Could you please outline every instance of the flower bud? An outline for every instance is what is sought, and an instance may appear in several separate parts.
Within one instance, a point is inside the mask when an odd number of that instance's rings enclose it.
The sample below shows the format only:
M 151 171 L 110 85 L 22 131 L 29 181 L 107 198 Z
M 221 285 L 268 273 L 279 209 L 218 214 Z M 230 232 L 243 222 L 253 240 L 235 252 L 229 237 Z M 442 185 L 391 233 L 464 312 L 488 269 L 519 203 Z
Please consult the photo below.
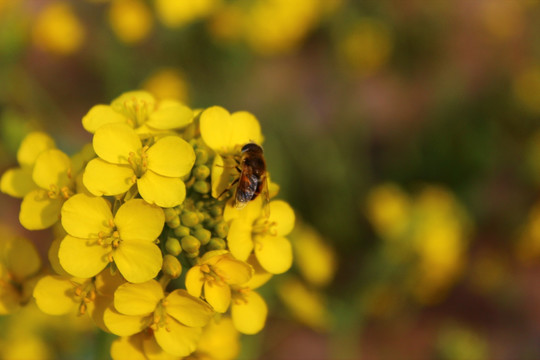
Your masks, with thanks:
M 196 225 L 200 222 L 199 217 L 196 212 L 187 211 L 182 213 L 181 217 L 181 221 L 182 225 L 189 227 Z
M 222 250 L 226 248 L 226 243 L 224 239 L 214 237 L 213 239 L 212 237 L 207 246 L 207 250 Z
M 202 165 L 208 162 L 209 155 L 207 150 L 202 148 L 199 148 L 195 150 L 196 158 L 195 165 Z
M 210 215 L 213 217 L 217 217 L 222 215 L 223 213 L 223 208 L 219 206 L 216 205 L 216 206 L 211 207 L 209 211 L 210 211 Z
M 181 245 L 183 250 L 190 255 L 196 253 L 198 254 L 199 249 L 201 245 L 201 243 L 196 237 L 189 235 L 184 237 L 181 240 Z
M 210 174 L 210 169 L 205 165 L 198 165 L 200 166 L 196 166 L 193 170 L 193 174 L 197 180 L 205 180 Z
M 199 228 L 201 229 L 198 229 L 193 232 L 193 236 L 195 236 L 200 241 L 202 245 L 205 245 L 210 241 L 211 237 L 211 233 L 210 231 L 203 228 Z
M 177 212 L 176 212 L 175 208 L 165 208 L 163 209 L 165 217 L 165 221 L 168 222 L 178 216 Z
M 199 180 L 195 182 L 192 187 L 195 191 L 201 194 L 205 194 L 209 192 L 210 190 L 210 185 L 207 181 L 203 180 Z
M 180 226 L 180 218 L 176 215 L 175 217 L 171 219 L 166 222 L 169 227 L 173 229 L 179 226 Z
M 214 227 L 214 232 L 217 236 L 221 238 L 225 238 L 227 236 L 229 229 L 227 222 L 223 221 L 219 221 Z
M 164 256 L 163 261 L 162 269 L 164 273 L 171 277 L 173 279 L 178 278 L 182 272 L 182 268 L 181 264 L 175 256 L 168 254 Z
M 190 235 L 190 228 L 187 227 L 182 225 L 177 226 L 179 227 L 174 228 L 174 234 L 177 238 L 181 238 L 185 236 Z
M 181 253 L 182 249 L 180 243 L 180 242 L 177 238 L 169 237 L 166 242 L 165 245 L 166 251 L 175 256 L 179 255 Z

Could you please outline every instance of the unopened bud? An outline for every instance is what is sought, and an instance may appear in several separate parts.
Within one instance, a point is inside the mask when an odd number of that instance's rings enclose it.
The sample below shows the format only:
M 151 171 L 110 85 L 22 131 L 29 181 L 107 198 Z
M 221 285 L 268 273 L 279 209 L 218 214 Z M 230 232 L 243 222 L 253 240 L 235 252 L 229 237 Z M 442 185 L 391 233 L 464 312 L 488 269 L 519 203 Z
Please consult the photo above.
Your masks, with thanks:
M 193 170 L 193 176 L 198 180 L 205 180 L 210 174 L 210 170 L 208 166 L 204 165 L 198 165 L 200 166 L 196 166 Z
M 166 251 L 175 256 L 179 255 L 181 253 L 182 249 L 180 242 L 177 238 L 169 237 L 166 242 L 165 245 Z
M 179 226 L 180 224 L 180 219 L 178 215 L 175 216 L 175 217 L 167 221 L 167 225 L 171 228 L 173 229 Z
M 194 183 L 192 188 L 197 192 L 201 194 L 205 194 L 209 192 L 210 190 L 210 185 L 207 181 L 203 180 L 199 180 Z
M 178 278 L 182 272 L 182 268 L 181 264 L 175 256 L 168 254 L 164 256 L 163 261 L 162 269 L 164 273 L 171 277 L 173 279 Z
M 193 232 L 193 236 L 194 236 L 200 241 L 202 245 L 205 245 L 210 241 L 211 237 L 211 232 L 208 230 L 203 228 L 199 228 L 201 229 L 198 229 Z
M 190 228 L 187 227 L 182 225 L 177 226 L 179 227 L 174 228 L 174 234 L 177 238 L 181 238 L 185 236 L 190 235 Z
M 169 222 L 171 220 L 178 215 L 175 209 L 176 208 L 165 208 L 163 209 L 165 216 L 165 221 Z
M 226 244 L 225 239 L 213 237 L 215 238 L 211 238 L 206 248 L 210 251 L 211 250 L 222 250 L 226 248 Z
M 227 236 L 229 229 L 227 222 L 223 221 L 219 221 L 214 227 L 214 232 L 217 236 L 221 238 L 225 238 Z
M 181 240 L 181 244 L 182 248 L 187 254 L 191 254 L 198 253 L 201 243 L 196 237 L 189 235 L 184 237 Z
M 202 165 L 208 162 L 209 155 L 207 150 L 202 148 L 199 148 L 195 150 L 196 158 L 195 165 Z
M 199 217 L 196 212 L 187 211 L 182 213 L 181 217 L 181 221 L 182 225 L 189 227 L 196 225 L 200 222 Z

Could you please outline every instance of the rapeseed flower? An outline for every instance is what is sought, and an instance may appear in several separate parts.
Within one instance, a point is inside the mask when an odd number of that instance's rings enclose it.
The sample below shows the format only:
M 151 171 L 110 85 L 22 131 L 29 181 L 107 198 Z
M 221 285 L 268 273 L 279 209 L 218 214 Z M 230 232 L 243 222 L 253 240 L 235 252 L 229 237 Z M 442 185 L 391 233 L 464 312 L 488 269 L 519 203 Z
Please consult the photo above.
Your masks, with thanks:
M 253 251 L 261 266 L 270 273 L 279 274 L 288 270 L 292 264 L 292 248 L 290 242 L 285 236 L 293 230 L 295 220 L 294 212 L 288 203 L 282 200 L 273 200 L 268 204 L 270 214 L 267 218 L 262 209 L 262 198 L 257 198 L 249 203 L 243 210 L 234 209 L 229 203 L 225 209 L 224 218 L 231 221 L 228 236 L 228 243 L 231 253 L 239 260 L 246 260 Z
M 179 136 L 174 135 L 162 137 L 152 144 L 143 146 L 139 137 L 133 129 L 124 123 L 113 123 L 101 126 L 96 132 L 93 140 L 94 150 L 99 157 L 89 162 L 83 177 L 83 183 L 90 192 L 96 196 L 107 195 L 119 195 L 123 194 L 136 184 L 138 193 L 149 203 L 164 207 L 173 207 L 181 204 L 184 200 L 186 193 L 185 185 L 181 178 L 189 173 L 195 162 L 195 154 L 193 148 Z
M 159 283 L 155 279 L 147 282 L 136 284 L 127 283 L 119 287 L 114 293 L 114 306 L 106 310 L 104 316 L 105 324 L 112 333 L 122 336 L 132 336 L 147 329 L 152 332 L 156 342 L 167 354 L 178 356 L 186 356 L 195 351 L 198 342 L 202 333 L 202 329 L 209 321 L 214 313 L 210 306 L 204 302 L 191 296 L 184 290 L 178 289 L 166 294 Z
M 152 28 L 153 23 L 151 11 L 143 1 L 139 0 L 112 0 L 109 11 L 109 19 L 111 27 L 118 38 L 123 42 L 127 44 L 134 44 L 140 42 L 148 37 Z
M 153 134 L 163 132 L 167 132 L 173 129 L 181 129 L 190 124 L 193 120 L 193 111 L 188 107 L 176 100 L 170 99 L 165 99 L 157 102 L 153 95 L 145 91 L 131 91 L 123 94 L 112 101 L 110 105 L 99 104 L 92 107 L 82 120 L 83 127 L 89 132 L 94 133 L 103 125 L 114 123 L 124 123 L 137 130 L 137 132 L 147 137 Z
M 231 292 L 230 285 L 241 285 L 247 282 L 251 278 L 253 270 L 250 265 L 242 261 L 237 260 L 228 252 L 224 250 L 214 250 L 207 253 L 200 258 L 200 263 L 192 267 L 188 272 L 186 276 L 186 288 L 189 293 L 196 297 L 202 297 L 213 307 L 216 312 L 224 313 L 229 307 L 231 299 Z
M 1 228 L 2 235 L 0 238 L 0 316 L 11 313 L 27 302 L 31 297 L 32 288 L 35 282 L 36 276 L 41 268 L 41 261 L 36 249 L 30 241 L 24 238 L 15 236 L 7 229 Z
M 165 219 L 162 209 L 154 205 L 150 205 L 141 199 L 132 199 L 121 205 L 113 216 L 109 202 L 103 198 L 77 194 L 67 201 L 62 208 L 62 224 L 68 235 L 62 240 L 59 250 L 59 259 L 63 268 L 73 276 L 83 278 L 93 277 L 103 270 L 108 264 L 113 262 L 126 280 L 136 283 L 148 281 L 156 276 L 162 267 L 162 254 L 155 242 L 163 228 Z

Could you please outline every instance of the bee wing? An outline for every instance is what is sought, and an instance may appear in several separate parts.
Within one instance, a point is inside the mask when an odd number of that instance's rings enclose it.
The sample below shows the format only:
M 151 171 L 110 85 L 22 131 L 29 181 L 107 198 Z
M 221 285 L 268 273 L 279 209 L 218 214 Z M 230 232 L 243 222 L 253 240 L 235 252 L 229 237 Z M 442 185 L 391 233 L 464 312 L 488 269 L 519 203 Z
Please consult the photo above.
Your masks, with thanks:
M 269 204 L 270 200 L 270 196 L 268 182 L 268 176 L 264 176 L 261 181 L 262 181 L 261 188 L 262 188 L 261 192 L 262 202 L 262 213 L 264 218 L 268 218 L 270 215 L 270 208 Z
M 249 168 L 245 168 L 242 172 L 238 184 L 236 192 L 235 200 L 235 208 L 242 208 L 250 201 L 256 196 L 256 192 L 259 184 L 259 179 Z

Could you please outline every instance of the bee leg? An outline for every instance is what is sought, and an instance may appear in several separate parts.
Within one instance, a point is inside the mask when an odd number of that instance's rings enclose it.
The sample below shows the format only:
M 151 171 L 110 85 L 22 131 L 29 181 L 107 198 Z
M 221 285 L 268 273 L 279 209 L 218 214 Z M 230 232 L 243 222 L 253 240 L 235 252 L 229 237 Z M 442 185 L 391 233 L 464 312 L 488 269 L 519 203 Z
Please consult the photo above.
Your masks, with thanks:
M 232 188 L 232 186 L 236 184 L 236 182 L 237 184 L 240 178 L 238 178 L 234 180 L 231 184 L 227 186 L 217 198 L 219 200 L 222 196 L 223 195 Z

